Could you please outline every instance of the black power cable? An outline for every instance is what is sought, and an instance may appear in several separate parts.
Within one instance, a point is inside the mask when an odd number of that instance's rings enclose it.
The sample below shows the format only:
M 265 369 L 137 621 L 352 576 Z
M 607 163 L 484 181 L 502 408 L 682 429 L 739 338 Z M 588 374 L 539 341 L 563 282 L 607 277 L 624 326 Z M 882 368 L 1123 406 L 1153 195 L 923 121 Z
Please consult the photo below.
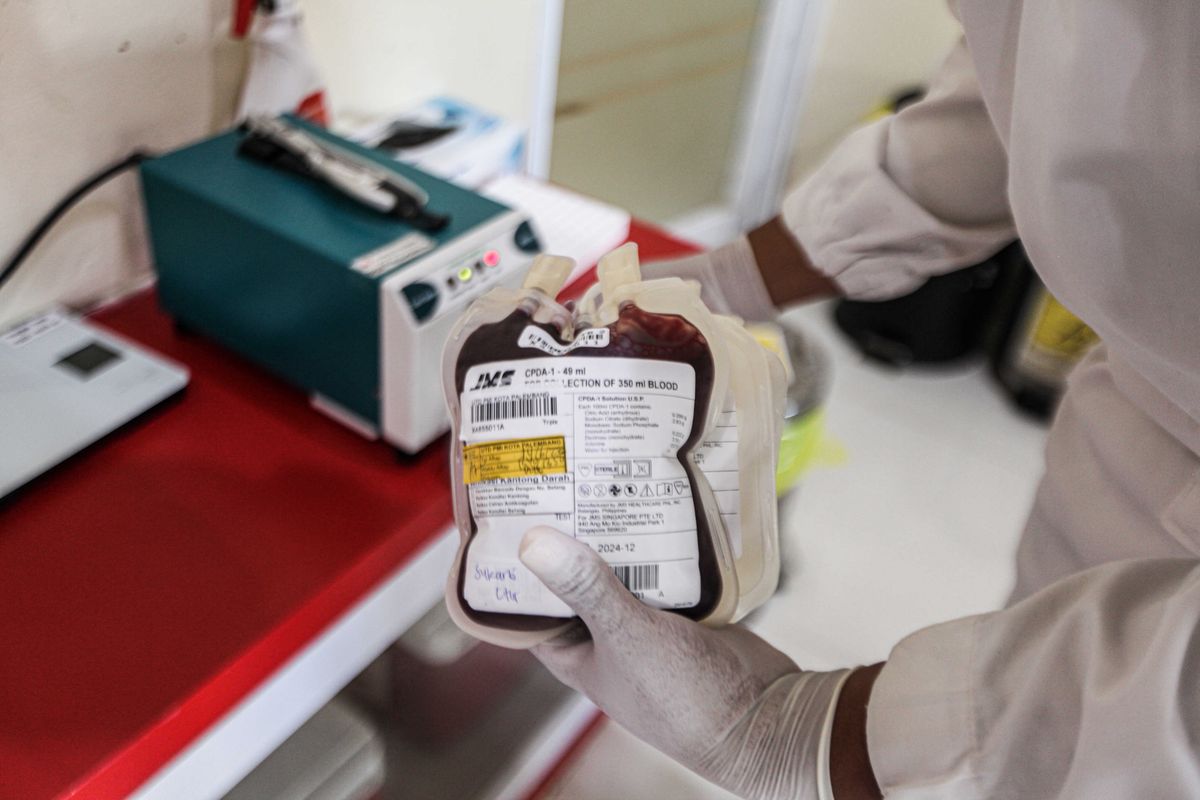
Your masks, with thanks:
M 0 272 L 0 289 L 8 281 L 59 219 L 82 198 L 96 188 L 127 169 L 135 167 L 151 156 L 143 151 L 135 151 L 124 159 L 105 168 L 82 182 L 60 201 L 42 219 L 36 227 L 25 239 Z

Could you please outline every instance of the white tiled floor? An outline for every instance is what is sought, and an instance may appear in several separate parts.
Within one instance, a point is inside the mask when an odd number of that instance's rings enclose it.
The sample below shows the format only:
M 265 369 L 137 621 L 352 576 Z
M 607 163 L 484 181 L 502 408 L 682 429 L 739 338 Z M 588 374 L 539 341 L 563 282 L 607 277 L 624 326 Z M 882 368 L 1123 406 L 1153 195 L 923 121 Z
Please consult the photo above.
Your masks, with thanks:
M 1040 473 L 1045 429 L 1014 413 L 981 365 L 944 371 L 917 370 L 891 371 L 863 361 L 832 328 L 827 305 L 802 308 L 791 317 L 831 355 L 833 382 L 826 404 L 828 435 L 846 450 L 845 463 L 812 471 L 781 517 L 787 583 L 751 625 L 805 668 L 826 668 L 878 661 L 907 633 L 931 623 L 1001 606 L 1013 579 L 1013 552 Z M 683 800 L 731 797 L 691 775 L 611 723 L 605 723 L 545 797 L 555 800 L 605 800 L 609 798 Z

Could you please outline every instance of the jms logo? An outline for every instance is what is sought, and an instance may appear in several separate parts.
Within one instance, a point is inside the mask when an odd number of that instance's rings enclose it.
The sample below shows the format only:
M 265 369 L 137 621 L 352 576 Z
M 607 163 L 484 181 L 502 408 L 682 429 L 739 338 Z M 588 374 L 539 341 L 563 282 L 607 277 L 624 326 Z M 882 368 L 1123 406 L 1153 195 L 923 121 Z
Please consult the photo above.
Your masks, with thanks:
M 481 372 L 478 376 L 477 380 L 471 391 L 511 385 L 515 370 L 509 370 L 490 372 Z

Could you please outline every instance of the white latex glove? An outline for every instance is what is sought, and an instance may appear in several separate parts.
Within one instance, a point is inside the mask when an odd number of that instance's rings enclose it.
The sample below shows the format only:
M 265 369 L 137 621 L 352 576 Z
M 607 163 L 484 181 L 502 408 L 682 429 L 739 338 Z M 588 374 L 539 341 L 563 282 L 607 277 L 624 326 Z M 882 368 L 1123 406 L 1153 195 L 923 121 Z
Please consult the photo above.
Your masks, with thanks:
M 557 678 L 593 700 L 606 714 L 640 738 L 716 784 L 745 798 L 803 800 L 832 798 L 828 783 L 828 748 L 836 699 L 849 670 L 825 673 L 802 672 L 788 657 L 739 625 L 714 631 L 675 614 L 647 607 L 623 587 L 612 570 L 590 547 L 548 527 L 537 527 L 526 533 L 519 552 L 522 562 L 577 613 L 585 626 L 532 650 Z
M 642 274 L 645 279 L 676 277 L 698 281 L 702 287 L 702 298 L 710 309 L 719 313 L 729 313 L 751 321 L 772 320 L 779 312 L 772 301 L 757 266 L 752 249 L 746 237 L 742 236 L 718 248 L 685 258 L 642 264 Z

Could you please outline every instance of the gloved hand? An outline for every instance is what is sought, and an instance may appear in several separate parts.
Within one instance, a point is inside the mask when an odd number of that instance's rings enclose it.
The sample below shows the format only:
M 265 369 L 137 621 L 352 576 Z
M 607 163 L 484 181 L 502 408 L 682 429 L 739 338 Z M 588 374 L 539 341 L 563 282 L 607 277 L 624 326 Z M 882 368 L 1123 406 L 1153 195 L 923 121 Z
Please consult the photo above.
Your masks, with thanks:
M 754 254 L 747 238 L 742 236 L 720 247 L 698 254 L 678 259 L 642 264 L 642 274 L 645 279 L 676 277 L 698 281 L 702 288 L 702 298 L 712 311 L 733 314 L 749 321 L 773 320 L 778 311 L 770 296 L 756 263 Z
M 526 533 L 519 552 L 522 562 L 578 614 L 583 624 L 561 637 L 532 650 L 557 678 L 591 698 L 605 713 L 639 737 L 711 781 L 745 798 L 830 799 L 827 752 L 837 695 L 850 670 L 823 673 L 802 671 L 786 656 L 741 626 L 712 630 L 677 615 L 646 606 L 623 587 L 612 570 L 590 547 L 548 527 L 537 527 Z

